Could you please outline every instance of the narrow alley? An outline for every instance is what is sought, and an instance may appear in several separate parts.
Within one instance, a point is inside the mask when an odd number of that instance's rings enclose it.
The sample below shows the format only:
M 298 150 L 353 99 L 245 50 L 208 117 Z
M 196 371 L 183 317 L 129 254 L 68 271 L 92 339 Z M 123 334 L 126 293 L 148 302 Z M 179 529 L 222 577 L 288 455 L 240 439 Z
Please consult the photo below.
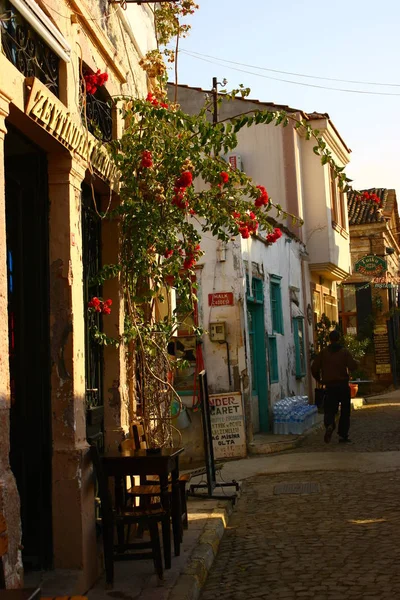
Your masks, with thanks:
M 324 443 L 322 431 L 315 432 L 296 450 L 279 456 L 257 459 L 260 473 L 245 480 L 241 498 L 233 514 L 202 594 L 202 600 L 211 600 L 217 595 L 222 599 L 273 599 L 298 600 L 309 597 L 314 600 L 365 599 L 387 600 L 400 597 L 400 546 L 398 542 L 400 530 L 400 471 L 396 453 L 400 450 L 400 392 L 380 398 L 352 413 L 351 444 L 339 444 L 334 435 L 329 445 Z M 358 468 L 355 453 L 362 459 L 368 454 L 368 468 Z M 299 470 L 298 461 L 304 456 L 304 471 Z M 268 465 L 274 466 L 272 474 L 268 474 Z M 291 471 L 291 464 L 296 464 L 296 472 Z

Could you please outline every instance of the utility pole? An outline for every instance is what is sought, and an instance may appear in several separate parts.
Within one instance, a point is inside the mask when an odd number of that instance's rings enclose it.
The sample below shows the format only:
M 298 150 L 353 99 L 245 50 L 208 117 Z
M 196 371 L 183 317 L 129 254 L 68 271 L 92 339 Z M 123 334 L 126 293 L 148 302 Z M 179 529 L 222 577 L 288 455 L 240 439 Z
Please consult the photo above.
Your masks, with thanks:
M 214 125 L 218 123 L 218 93 L 217 88 L 218 84 L 217 77 L 213 77 L 212 84 L 213 104 L 213 123 Z

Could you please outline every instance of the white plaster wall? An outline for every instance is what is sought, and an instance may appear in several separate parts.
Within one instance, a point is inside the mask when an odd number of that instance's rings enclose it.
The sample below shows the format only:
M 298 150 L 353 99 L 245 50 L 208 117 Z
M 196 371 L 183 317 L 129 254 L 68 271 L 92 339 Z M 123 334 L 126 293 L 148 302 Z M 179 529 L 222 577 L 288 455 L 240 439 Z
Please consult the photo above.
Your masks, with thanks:
M 238 145 L 234 152 L 241 156 L 243 169 L 253 180 L 256 185 L 261 185 L 265 186 L 269 195 L 274 203 L 279 204 L 284 208 L 286 207 L 286 196 L 282 138 L 282 128 L 270 125 L 254 125 L 248 128 L 245 128 L 238 133 Z
M 290 298 L 290 287 L 297 288 L 298 292 L 299 307 L 306 320 L 306 307 L 303 300 L 303 290 L 301 274 L 300 243 L 293 241 L 285 241 L 291 239 L 284 235 L 280 240 L 271 246 L 267 246 L 258 240 L 250 240 L 249 244 L 242 242 L 243 256 L 244 260 L 260 265 L 264 276 L 264 298 L 266 345 L 268 353 L 268 334 L 273 334 L 270 304 L 270 275 L 276 275 L 281 277 L 281 283 L 282 305 L 284 321 L 284 334 L 276 334 L 278 352 L 279 382 L 270 384 L 269 395 L 271 405 L 281 398 L 290 395 L 307 394 L 307 377 L 296 380 L 294 340 L 292 321 L 293 316 Z
M 208 376 L 208 381 L 211 393 L 217 393 L 229 391 L 241 391 L 237 376 L 246 366 L 244 359 L 244 350 L 243 327 L 241 314 L 243 302 L 244 288 L 244 273 L 240 258 L 240 246 L 237 241 L 227 243 L 225 253 L 225 261 L 220 262 L 220 242 L 209 234 L 202 237 L 201 247 L 205 254 L 199 263 L 202 268 L 198 277 L 200 284 L 199 289 L 200 325 L 208 331 L 203 337 L 203 354 Z M 230 354 L 231 388 L 229 384 L 227 353 L 226 344 L 211 342 L 208 334 L 210 322 L 225 321 Z M 219 292 L 233 292 L 234 306 L 209 306 L 208 295 Z
M 154 20 L 150 8 L 145 5 L 128 4 L 125 13 L 128 22 L 134 35 L 135 41 L 140 55 L 143 56 L 150 50 L 156 48 L 156 41 L 154 27 Z
M 323 263 L 328 262 L 332 263 L 345 271 L 350 271 L 350 260 L 349 239 L 344 237 L 332 227 L 330 176 L 329 165 L 322 166 L 320 159 L 313 151 L 314 142 L 302 138 L 299 145 L 301 156 L 300 160 L 304 195 L 304 212 L 303 239 L 306 244 L 310 259 L 310 263 Z M 344 166 L 344 162 L 334 152 L 331 148 L 335 162 L 340 166 Z M 346 222 L 348 228 L 348 218 Z

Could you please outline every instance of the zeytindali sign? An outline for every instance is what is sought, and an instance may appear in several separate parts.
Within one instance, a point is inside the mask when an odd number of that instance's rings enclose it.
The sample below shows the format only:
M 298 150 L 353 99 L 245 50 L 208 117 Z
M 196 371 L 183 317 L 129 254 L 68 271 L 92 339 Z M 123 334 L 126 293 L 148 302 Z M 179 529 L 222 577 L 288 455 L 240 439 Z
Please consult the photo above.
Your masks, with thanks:
M 361 274 L 373 277 L 378 277 L 387 271 L 387 266 L 386 262 L 383 258 L 373 255 L 368 255 L 358 260 L 355 264 L 355 271 Z
M 27 78 L 27 84 L 32 85 L 25 112 L 29 116 L 67 148 L 71 153 L 75 153 L 85 161 L 91 164 L 93 168 L 103 179 L 115 182 L 118 178 L 118 170 L 103 145 L 79 123 L 75 122 L 67 108 L 36 78 Z

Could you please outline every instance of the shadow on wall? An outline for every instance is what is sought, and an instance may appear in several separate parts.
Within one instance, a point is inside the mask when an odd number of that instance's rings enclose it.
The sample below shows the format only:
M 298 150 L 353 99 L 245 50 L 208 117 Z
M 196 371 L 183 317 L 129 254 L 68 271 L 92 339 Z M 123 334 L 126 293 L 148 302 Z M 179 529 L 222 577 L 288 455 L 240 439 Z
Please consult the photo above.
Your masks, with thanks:
M 187 415 L 190 421 L 189 425 L 184 429 L 180 430 L 181 439 L 176 431 L 174 435 L 174 445 L 181 446 L 185 449 L 180 459 L 180 468 L 184 470 L 190 468 L 198 467 L 204 464 L 204 448 L 202 422 L 202 416 L 201 411 L 194 411 L 191 409 L 187 409 Z

